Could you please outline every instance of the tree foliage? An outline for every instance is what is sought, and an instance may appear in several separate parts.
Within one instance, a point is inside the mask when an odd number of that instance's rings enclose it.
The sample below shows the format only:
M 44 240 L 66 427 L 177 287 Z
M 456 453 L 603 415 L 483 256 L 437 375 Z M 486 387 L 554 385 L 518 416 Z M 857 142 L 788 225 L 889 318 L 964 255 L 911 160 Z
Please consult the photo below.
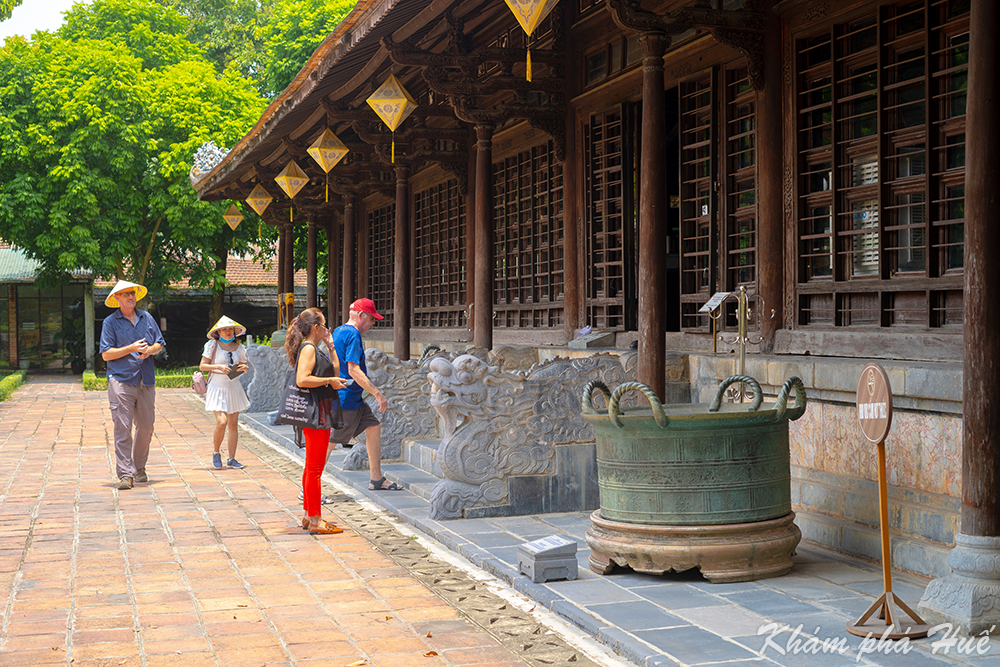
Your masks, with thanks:
M 257 224 L 242 224 L 233 235 L 221 218 L 226 204 L 198 201 L 188 177 L 194 151 L 209 138 L 227 146 L 236 142 L 255 122 L 266 104 L 251 84 L 234 72 L 220 76 L 199 49 L 186 40 L 187 22 L 182 15 L 151 0 L 95 0 L 91 5 L 76 4 L 57 34 L 37 33 L 32 41 L 10 38 L 0 50 L 0 237 L 17 245 L 40 262 L 39 283 L 63 282 L 71 272 L 85 268 L 103 277 L 126 278 L 158 290 L 172 281 L 187 278 L 197 285 L 220 287 L 220 259 L 232 244 L 246 252 L 257 239 Z
M 275 97 L 288 86 L 316 49 L 354 7 L 358 0 L 275 0 L 269 21 L 263 26 L 261 37 L 263 65 L 262 69 L 261 90 L 271 98 Z
M 14 8 L 22 4 L 22 0 L 0 0 L 0 21 L 4 21 L 12 17 L 12 13 Z
M 208 60 L 214 63 L 218 72 L 234 69 L 257 84 L 261 78 L 263 58 L 261 54 L 263 28 L 270 19 L 273 2 L 269 0 L 162 0 L 188 18 L 187 38 L 203 49 Z

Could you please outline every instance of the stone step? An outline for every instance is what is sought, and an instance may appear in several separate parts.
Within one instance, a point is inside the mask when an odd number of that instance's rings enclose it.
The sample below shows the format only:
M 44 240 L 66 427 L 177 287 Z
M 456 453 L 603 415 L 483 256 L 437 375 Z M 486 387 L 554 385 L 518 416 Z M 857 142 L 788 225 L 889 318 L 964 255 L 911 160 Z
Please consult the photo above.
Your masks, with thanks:
M 440 440 L 409 438 L 404 438 L 402 444 L 403 455 L 402 457 L 405 462 L 427 473 L 439 478 L 443 476 L 439 465 L 436 459 Z
M 411 464 L 405 463 L 395 463 L 391 464 L 383 464 L 383 473 L 389 481 L 394 481 L 414 495 L 425 500 L 429 500 L 432 491 L 439 478 Z

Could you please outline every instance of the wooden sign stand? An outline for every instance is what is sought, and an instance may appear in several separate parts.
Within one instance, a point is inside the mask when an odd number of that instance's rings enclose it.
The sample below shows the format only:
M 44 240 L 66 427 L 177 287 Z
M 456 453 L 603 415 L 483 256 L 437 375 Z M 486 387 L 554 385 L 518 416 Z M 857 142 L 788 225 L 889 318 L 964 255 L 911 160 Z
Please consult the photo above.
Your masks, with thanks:
M 859 423 L 864 437 L 871 442 L 877 443 L 878 453 L 878 489 L 879 495 L 881 544 L 884 591 L 868 609 L 853 623 L 847 623 L 847 630 L 854 635 L 863 636 L 872 635 L 892 639 L 927 637 L 930 627 L 901 600 L 893 594 L 891 584 L 891 557 L 888 527 L 888 508 L 885 439 L 891 426 L 892 410 L 892 395 L 888 378 L 884 370 L 876 364 L 869 364 L 862 371 L 857 392 L 857 406 Z M 895 609 L 897 605 L 906 615 L 902 617 Z

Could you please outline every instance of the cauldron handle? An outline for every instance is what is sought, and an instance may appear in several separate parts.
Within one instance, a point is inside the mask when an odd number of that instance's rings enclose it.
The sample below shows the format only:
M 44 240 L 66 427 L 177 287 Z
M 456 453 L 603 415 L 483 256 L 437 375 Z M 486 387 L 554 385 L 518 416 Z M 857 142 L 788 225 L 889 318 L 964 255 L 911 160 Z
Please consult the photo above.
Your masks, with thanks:
M 776 414 L 775 421 L 779 420 L 785 415 L 786 411 L 788 397 L 793 387 L 796 393 L 795 399 L 795 403 L 787 418 L 791 421 L 797 420 L 804 412 L 807 400 L 803 382 L 799 377 L 794 376 L 787 379 L 779 391 L 776 398 L 775 409 Z
M 619 404 L 623 395 L 629 391 L 636 390 L 641 391 L 647 398 L 652 408 L 654 419 L 661 428 L 666 428 L 669 424 L 669 420 L 663 410 L 662 404 L 653 390 L 646 385 L 638 382 L 625 382 L 615 389 L 608 402 L 608 415 L 613 424 L 619 428 L 624 428 L 624 423 L 619 419 L 622 413 L 619 408 Z
M 605 383 L 599 380 L 592 380 L 584 386 L 581 407 L 581 411 L 586 414 L 598 414 L 598 412 L 594 407 L 592 401 L 592 396 L 595 389 L 600 390 L 605 397 L 606 401 L 610 399 L 611 393 Z
M 750 385 L 753 391 L 753 399 L 750 405 L 749 411 L 756 412 L 760 407 L 763 401 L 763 396 L 761 388 L 757 380 L 749 376 L 735 375 L 727 378 L 721 382 L 713 399 L 708 409 L 711 412 L 717 412 L 720 408 L 723 395 L 726 389 L 731 385 L 735 383 L 740 382 Z

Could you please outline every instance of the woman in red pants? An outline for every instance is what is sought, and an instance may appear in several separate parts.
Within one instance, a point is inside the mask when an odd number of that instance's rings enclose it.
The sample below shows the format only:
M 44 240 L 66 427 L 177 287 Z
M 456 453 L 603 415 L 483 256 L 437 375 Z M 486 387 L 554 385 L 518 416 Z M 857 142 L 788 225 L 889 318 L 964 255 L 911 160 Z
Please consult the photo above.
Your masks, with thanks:
M 296 384 L 301 388 L 311 390 L 320 408 L 320 423 L 317 429 L 303 428 L 306 456 L 302 482 L 304 515 L 301 526 L 312 534 L 331 534 L 342 533 L 343 529 L 322 519 L 321 488 L 320 479 L 326 464 L 331 428 L 339 425 L 331 423 L 339 412 L 339 399 L 336 404 L 338 410 L 332 410 L 331 405 L 337 396 L 336 390 L 345 387 L 346 381 L 339 377 L 339 366 L 330 332 L 326 326 L 324 314 L 317 308 L 309 308 L 301 313 L 290 323 L 285 340 L 285 349 L 290 364 L 296 367 Z M 325 342 L 330 356 L 317 348 L 320 341 Z

